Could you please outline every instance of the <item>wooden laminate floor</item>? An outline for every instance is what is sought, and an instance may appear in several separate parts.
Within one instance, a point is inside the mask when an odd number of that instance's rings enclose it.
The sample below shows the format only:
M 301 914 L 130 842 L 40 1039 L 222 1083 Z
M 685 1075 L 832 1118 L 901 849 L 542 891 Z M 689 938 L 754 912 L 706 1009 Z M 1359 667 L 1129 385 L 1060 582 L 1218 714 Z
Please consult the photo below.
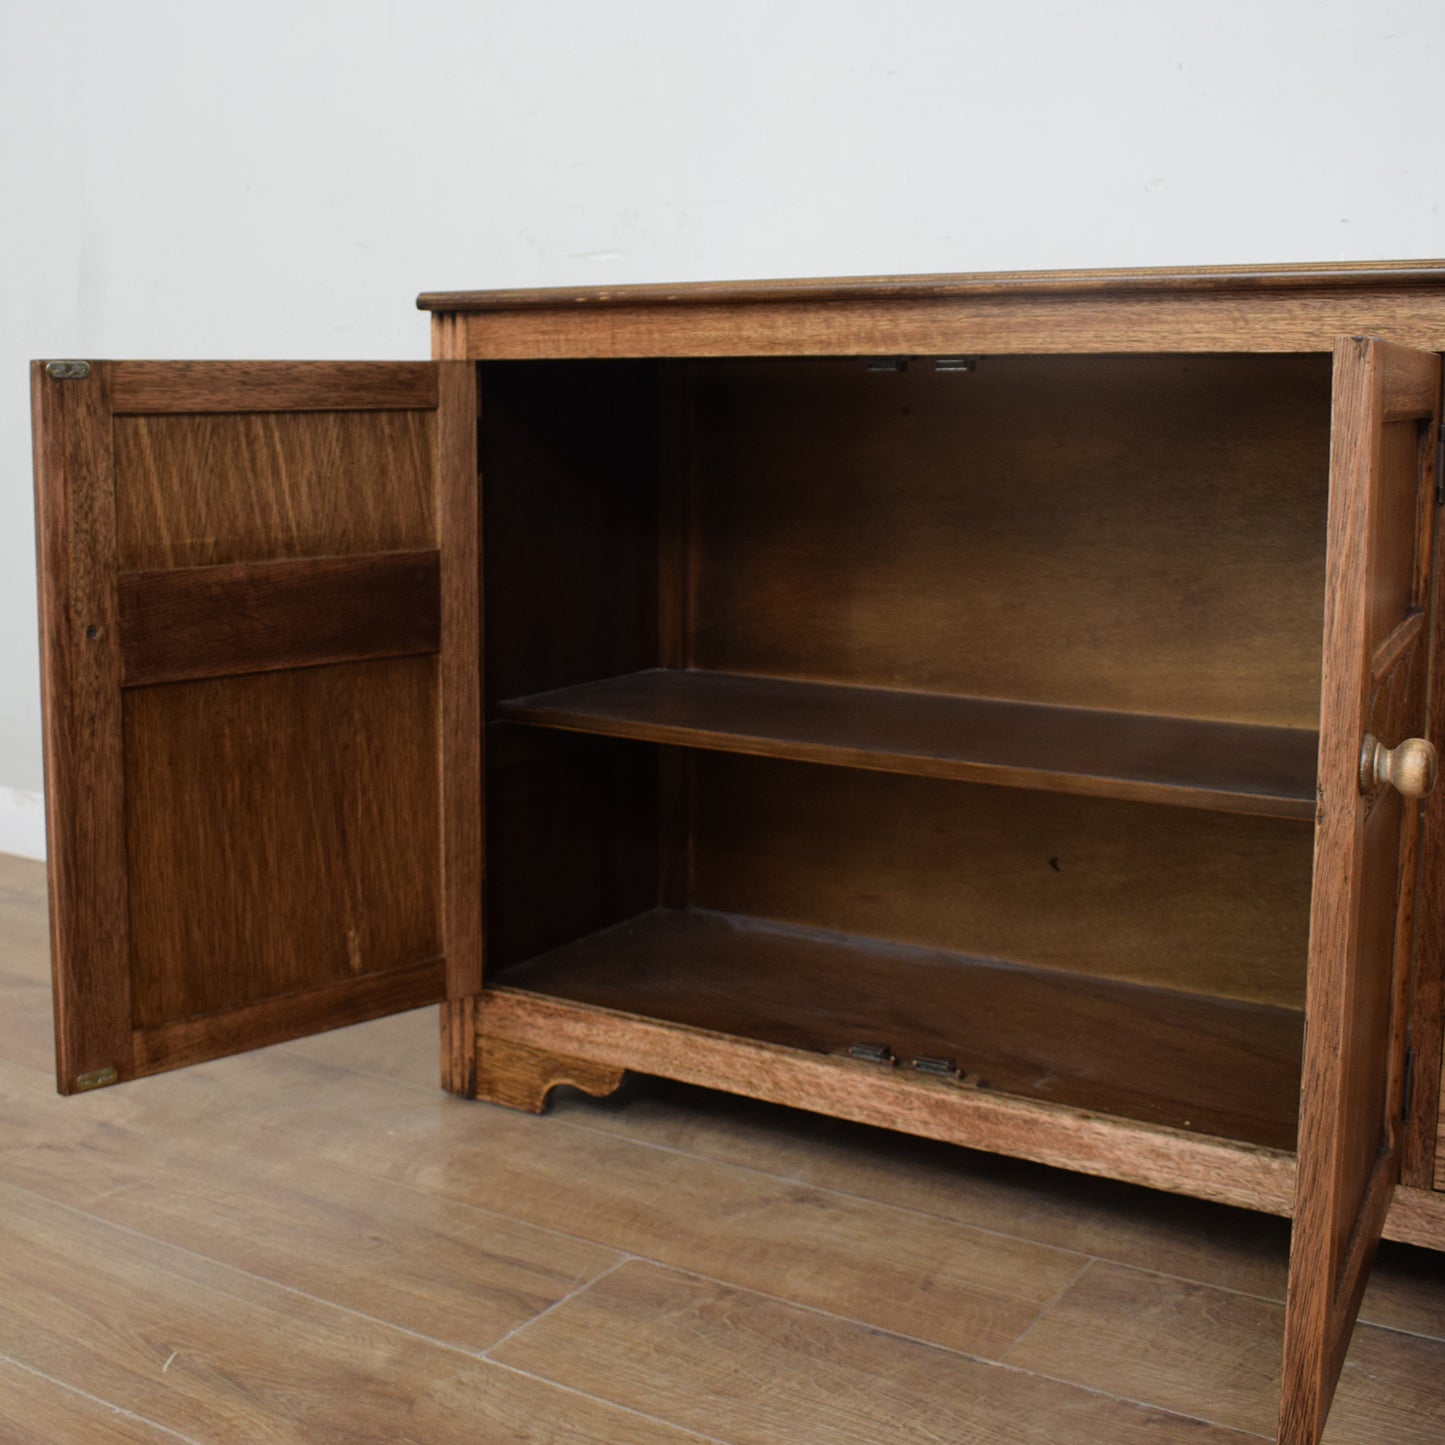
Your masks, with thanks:
M 53 1093 L 42 866 L 0 857 L 0 1442 L 78 1442 L 577 1442 L 868 1445 L 880 1441 L 1017 1445 L 1224 1445 L 1273 1435 L 1287 1235 L 1283 1222 L 642 1080 L 602 1103 L 569 1094 L 541 1119 L 450 1099 L 436 1088 L 435 1014 L 429 1010 L 68 1100 Z M 1445 1259 L 1401 1246 L 1385 1246 L 1326 1438 L 1330 1445 L 1436 1445 L 1445 1435 Z

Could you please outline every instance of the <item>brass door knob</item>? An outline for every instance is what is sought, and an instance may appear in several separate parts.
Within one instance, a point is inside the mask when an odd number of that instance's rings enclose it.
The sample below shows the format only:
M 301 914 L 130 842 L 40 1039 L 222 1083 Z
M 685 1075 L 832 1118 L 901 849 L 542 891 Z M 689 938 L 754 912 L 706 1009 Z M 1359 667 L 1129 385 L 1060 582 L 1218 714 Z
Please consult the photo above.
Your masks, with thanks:
M 1380 785 L 1389 784 L 1406 798 L 1423 798 L 1435 784 L 1438 767 L 1438 757 L 1436 747 L 1427 739 L 1415 737 L 1405 739 L 1394 748 L 1386 748 L 1372 734 L 1366 734 L 1361 752 L 1360 773 L 1361 790 L 1367 792 Z

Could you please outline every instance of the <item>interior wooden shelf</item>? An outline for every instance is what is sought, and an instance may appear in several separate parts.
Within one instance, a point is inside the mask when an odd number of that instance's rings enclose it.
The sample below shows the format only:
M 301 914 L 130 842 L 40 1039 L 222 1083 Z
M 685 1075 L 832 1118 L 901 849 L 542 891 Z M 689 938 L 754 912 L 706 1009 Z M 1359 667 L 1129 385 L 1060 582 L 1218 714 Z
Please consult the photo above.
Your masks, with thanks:
M 502 702 L 498 715 L 512 721 L 577 732 L 884 771 L 1284 818 L 1310 819 L 1314 814 L 1317 734 L 1309 730 L 885 690 L 707 671 L 650 669 Z
M 952 1058 L 966 1077 L 958 1086 L 982 1088 L 1280 1149 L 1295 1147 L 1303 1024 L 1302 1012 L 1005 963 L 697 909 L 657 909 L 498 972 L 490 984 L 804 1050 L 834 1054 L 859 1041 L 887 1045 L 905 1070 L 913 1058 Z

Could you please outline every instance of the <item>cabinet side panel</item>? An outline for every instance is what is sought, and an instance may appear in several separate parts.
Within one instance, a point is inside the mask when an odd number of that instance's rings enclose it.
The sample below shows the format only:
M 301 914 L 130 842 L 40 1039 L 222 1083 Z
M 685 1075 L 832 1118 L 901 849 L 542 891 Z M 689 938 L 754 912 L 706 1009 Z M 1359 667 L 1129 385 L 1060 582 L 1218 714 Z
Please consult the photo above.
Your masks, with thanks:
M 481 476 L 484 522 L 484 604 L 487 707 L 500 700 L 658 665 L 658 392 L 656 368 L 649 364 L 534 363 L 481 368 Z
M 488 729 L 487 809 L 488 871 L 486 942 L 488 974 L 621 921 L 656 905 L 659 862 L 659 749 L 651 746 L 526 728 L 499 722 Z

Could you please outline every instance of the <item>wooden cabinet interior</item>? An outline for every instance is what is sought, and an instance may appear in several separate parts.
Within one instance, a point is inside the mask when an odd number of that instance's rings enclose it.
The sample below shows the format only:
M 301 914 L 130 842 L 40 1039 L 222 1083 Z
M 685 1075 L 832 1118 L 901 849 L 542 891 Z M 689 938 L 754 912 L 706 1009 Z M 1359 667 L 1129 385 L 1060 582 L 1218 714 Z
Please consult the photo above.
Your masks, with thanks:
M 490 363 L 481 365 L 486 667 L 489 983 L 827 1054 L 876 1041 L 900 1061 L 944 1059 L 978 1086 L 1282 1149 L 1293 1148 L 1298 1099 L 1315 788 L 1330 387 L 1326 356 L 988 357 L 966 372 L 917 358 L 897 369 L 848 360 Z

